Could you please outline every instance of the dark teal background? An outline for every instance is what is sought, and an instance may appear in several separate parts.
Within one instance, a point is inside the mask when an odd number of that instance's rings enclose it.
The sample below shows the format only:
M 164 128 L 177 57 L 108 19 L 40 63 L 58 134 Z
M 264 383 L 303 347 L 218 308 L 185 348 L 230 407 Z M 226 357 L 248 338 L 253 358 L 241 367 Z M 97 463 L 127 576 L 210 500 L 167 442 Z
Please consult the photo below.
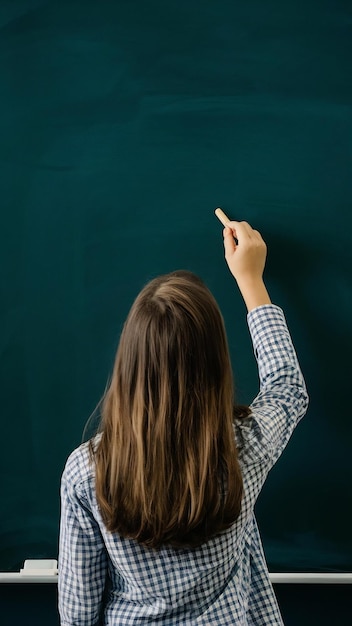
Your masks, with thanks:
M 221 226 L 212 213 L 220 205 L 233 219 L 245 219 L 261 231 L 269 246 L 266 280 L 274 301 L 284 307 L 311 396 L 310 409 L 262 492 L 257 512 L 271 571 L 351 571 L 351 401 L 352 297 L 351 276 L 352 180 L 352 5 L 339 0 L 251 1 L 140 0 L 60 1 L 9 0 L 0 2 L 0 155 L 1 169 L 0 288 L 1 404 L 0 569 L 19 569 L 25 558 L 56 557 L 59 513 L 59 479 L 67 455 L 79 442 L 87 419 L 104 391 L 123 321 L 136 294 L 147 280 L 158 274 L 182 267 L 197 272 L 214 292 L 223 312 L 227 326 L 239 401 L 249 403 L 257 391 L 257 374 L 245 320 L 245 308 L 223 260 Z

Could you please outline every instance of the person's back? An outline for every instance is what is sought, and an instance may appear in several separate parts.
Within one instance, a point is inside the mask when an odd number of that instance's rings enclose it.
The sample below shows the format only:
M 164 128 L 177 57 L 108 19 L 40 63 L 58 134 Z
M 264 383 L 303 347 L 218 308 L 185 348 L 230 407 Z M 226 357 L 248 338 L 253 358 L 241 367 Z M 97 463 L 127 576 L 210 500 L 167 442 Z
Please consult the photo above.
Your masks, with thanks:
M 62 626 L 133 624 L 273 624 L 282 624 L 269 576 L 254 515 L 254 505 L 268 472 L 283 450 L 296 424 L 306 411 L 308 399 L 303 379 L 281 309 L 271 304 L 262 279 L 267 249 L 259 234 L 247 224 L 232 222 L 224 232 L 226 261 L 238 284 L 249 311 L 248 322 L 259 367 L 260 392 L 249 408 L 234 406 L 232 375 L 225 332 L 220 312 L 211 294 L 199 279 L 187 272 L 176 272 L 151 281 L 136 299 L 122 333 L 111 383 L 103 403 L 101 432 L 95 439 L 75 450 L 68 459 L 62 479 L 62 506 L 59 561 L 59 606 Z

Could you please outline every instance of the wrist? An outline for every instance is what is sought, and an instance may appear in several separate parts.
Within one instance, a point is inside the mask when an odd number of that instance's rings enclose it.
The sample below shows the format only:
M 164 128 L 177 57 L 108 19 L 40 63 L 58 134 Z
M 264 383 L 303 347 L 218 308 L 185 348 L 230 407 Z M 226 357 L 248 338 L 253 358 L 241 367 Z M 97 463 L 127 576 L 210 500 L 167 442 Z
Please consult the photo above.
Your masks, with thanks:
M 262 278 L 255 279 L 236 280 L 241 293 L 246 305 L 248 312 L 260 306 L 267 304 L 271 304 L 271 300 L 263 280 Z

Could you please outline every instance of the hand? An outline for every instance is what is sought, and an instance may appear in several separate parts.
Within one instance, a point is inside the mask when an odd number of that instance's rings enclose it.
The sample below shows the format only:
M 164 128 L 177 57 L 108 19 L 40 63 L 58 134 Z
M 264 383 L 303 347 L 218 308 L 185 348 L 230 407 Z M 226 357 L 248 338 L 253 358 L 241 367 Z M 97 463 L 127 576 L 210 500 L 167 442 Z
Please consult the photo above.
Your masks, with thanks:
M 254 281 L 262 278 L 265 264 L 267 248 L 259 232 L 255 230 L 246 222 L 239 222 L 231 221 L 228 227 L 224 228 L 223 234 L 224 236 L 225 258 L 232 274 L 239 283 L 245 280 Z M 236 238 L 238 243 L 235 242 L 234 237 Z
M 268 304 L 271 302 L 263 281 L 263 274 L 265 265 L 267 250 L 266 245 L 259 232 L 255 230 L 246 222 L 241 222 L 231 221 L 224 229 L 223 233 L 224 237 L 225 259 L 232 274 L 236 280 L 243 297 L 246 303 L 248 310 L 252 309 L 263 304 Z

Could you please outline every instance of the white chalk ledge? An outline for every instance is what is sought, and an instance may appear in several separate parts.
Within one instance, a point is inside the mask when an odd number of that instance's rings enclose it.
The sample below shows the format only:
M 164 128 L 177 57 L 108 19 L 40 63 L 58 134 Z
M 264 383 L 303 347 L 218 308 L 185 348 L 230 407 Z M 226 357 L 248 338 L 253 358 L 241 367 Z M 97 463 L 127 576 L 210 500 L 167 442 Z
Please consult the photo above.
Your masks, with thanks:
M 272 583 L 277 584 L 283 583 L 286 584 L 352 584 L 352 572 L 350 573 L 270 573 L 270 579 Z M 43 584 L 57 584 L 58 577 L 56 574 L 44 575 L 26 575 L 16 572 L 0 572 L 0 583 Z

